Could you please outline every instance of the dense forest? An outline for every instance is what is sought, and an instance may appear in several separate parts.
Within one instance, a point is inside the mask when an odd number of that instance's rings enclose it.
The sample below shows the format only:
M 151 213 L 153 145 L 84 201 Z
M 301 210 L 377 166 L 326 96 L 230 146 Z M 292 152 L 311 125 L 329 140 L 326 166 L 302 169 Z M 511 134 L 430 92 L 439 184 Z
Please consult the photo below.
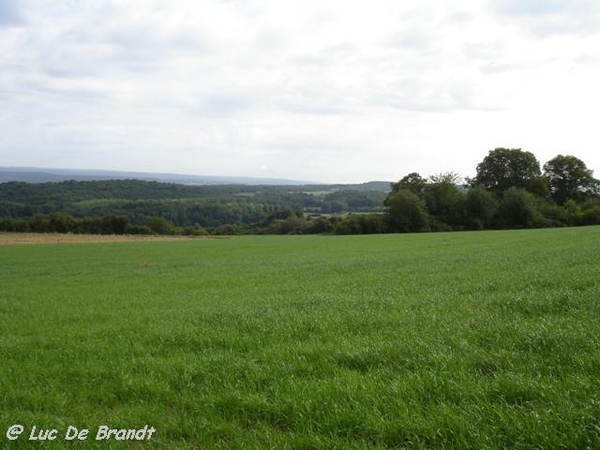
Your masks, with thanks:
M 39 183 L 12 182 L 0 183 L 0 231 L 111 234 L 264 234 L 317 233 L 344 234 L 547 227 L 600 224 L 600 183 L 581 160 L 573 156 L 558 155 L 542 166 L 533 154 L 519 149 L 495 148 L 476 167 L 476 177 L 465 179 L 449 171 L 424 177 L 417 173 L 409 173 L 395 183 L 376 182 L 354 185 L 262 186 L 241 185 L 198 186 L 139 180 L 72 181 Z
M 383 203 L 389 189 L 389 183 L 377 182 L 354 185 L 315 185 L 293 186 L 227 185 L 198 186 L 139 180 L 105 180 L 101 181 L 73 181 L 38 183 L 12 182 L 0 183 L 0 230 L 7 231 L 98 233 L 169 233 L 205 234 L 210 233 L 280 233 L 289 231 L 282 222 L 308 222 L 314 217 L 333 214 L 338 215 L 373 213 L 384 213 Z

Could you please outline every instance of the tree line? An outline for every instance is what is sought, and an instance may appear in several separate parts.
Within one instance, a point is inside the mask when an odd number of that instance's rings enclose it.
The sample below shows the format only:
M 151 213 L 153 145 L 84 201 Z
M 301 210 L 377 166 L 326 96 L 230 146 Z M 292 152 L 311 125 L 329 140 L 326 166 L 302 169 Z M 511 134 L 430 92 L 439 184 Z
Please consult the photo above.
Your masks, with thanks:
M 298 234 L 309 233 L 332 234 L 355 234 L 546 227 L 600 224 L 600 183 L 581 160 L 573 156 L 558 155 L 542 166 L 532 153 L 518 149 L 495 148 L 477 165 L 475 178 L 463 179 L 452 171 L 423 177 L 417 173 L 409 173 L 383 191 L 380 183 L 346 186 L 241 186 L 193 186 L 136 180 L 80 181 L 35 184 L 15 182 L 0 183 L 0 231 L 105 234 Z
M 594 178 L 583 161 L 573 156 L 558 155 L 543 165 L 543 173 L 539 162 L 532 153 L 518 149 L 495 148 L 477 166 L 477 175 L 461 184 L 459 175 L 448 172 L 424 178 L 417 173 L 411 173 L 391 185 L 391 191 L 385 200 L 388 230 L 397 232 L 484 229 L 547 227 L 600 224 L 600 182 Z

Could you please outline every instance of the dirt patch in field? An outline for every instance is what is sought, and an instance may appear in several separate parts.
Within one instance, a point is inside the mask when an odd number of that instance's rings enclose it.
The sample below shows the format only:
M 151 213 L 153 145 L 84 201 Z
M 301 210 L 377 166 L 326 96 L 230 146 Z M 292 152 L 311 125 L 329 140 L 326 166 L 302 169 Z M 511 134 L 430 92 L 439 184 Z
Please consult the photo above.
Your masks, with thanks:
M 50 244 L 73 243 L 96 243 L 119 242 L 156 241 L 178 240 L 201 239 L 206 238 L 203 236 L 199 237 L 177 236 L 155 236 L 121 235 L 89 235 L 67 234 L 22 233 L 0 233 L 0 245 L 27 244 Z

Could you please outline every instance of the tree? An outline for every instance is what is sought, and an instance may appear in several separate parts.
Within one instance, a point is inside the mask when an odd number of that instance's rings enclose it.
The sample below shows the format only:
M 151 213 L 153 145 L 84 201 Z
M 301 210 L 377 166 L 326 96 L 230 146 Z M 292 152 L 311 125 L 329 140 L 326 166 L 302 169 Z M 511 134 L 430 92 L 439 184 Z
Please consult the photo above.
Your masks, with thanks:
M 423 195 L 427 182 L 419 173 L 414 172 L 404 176 L 400 181 L 391 184 L 391 193 L 389 194 L 394 194 L 400 190 L 404 189 L 410 191 L 419 196 Z
M 396 192 L 389 195 L 386 199 L 384 204 L 387 208 L 386 217 L 390 230 L 400 232 L 423 231 L 428 229 L 429 221 L 429 216 L 424 201 L 411 191 L 407 189 L 401 189 Z
M 435 219 L 433 224 L 435 229 L 441 230 L 461 227 L 464 221 L 464 197 L 463 193 L 458 186 L 461 180 L 460 176 L 452 171 L 429 176 L 429 182 L 425 187 L 425 202 L 428 210 L 431 215 Z
M 544 193 L 544 183 L 541 177 L 540 164 L 536 158 L 532 153 L 516 149 L 497 148 L 491 151 L 477 167 L 477 175 L 472 181 L 472 186 L 480 186 L 494 193 L 498 196 L 501 196 L 503 192 L 512 187 L 524 189 L 539 195 Z
M 557 204 L 562 205 L 566 203 L 569 199 L 576 201 L 584 200 L 585 198 L 598 193 L 599 181 L 593 178 L 593 172 L 587 168 L 583 161 L 573 156 L 567 155 L 559 155 L 549 161 L 543 166 L 544 172 L 544 176 L 547 180 L 549 188 L 549 195 Z
M 456 186 L 461 184 L 462 178 L 459 174 L 454 172 L 450 171 L 448 172 L 443 172 L 429 176 L 429 182 L 435 184 L 447 184 Z
M 519 188 L 512 187 L 507 189 L 499 205 L 498 214 L 498 222 L 505 228 L 529 228 L 535 226 L 538 214 L 535 203 L 535 197 L 526 190 Z
M 472 228 L 479 229 L 487 228 L 492 225 L 494 216 L 498 207 L 497 201 L 492 193 L 480 187 L 473 187 L 468 190 L 465 197 L 465 206 L 468 225 Z

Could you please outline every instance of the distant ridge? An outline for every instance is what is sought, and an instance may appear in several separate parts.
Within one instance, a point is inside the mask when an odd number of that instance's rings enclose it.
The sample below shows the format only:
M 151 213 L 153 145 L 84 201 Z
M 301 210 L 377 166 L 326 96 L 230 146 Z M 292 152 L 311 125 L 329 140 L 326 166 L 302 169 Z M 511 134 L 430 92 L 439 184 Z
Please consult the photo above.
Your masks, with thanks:
M 194 185 L 216 185 L 233 184 L 256 185 L 315 185 L 319 183 L 294 180 L 273 178 L 218 176 L 207 176 L 163 173 L 130 172 L 126 171 L 69 169 L 60 169 L 25 167 L 0 167 L 0 182 L 18 181 L 32 183 L 57 182 L 72 180 L 79 181 L 96 181 L 111 180 L 132 179 Z

